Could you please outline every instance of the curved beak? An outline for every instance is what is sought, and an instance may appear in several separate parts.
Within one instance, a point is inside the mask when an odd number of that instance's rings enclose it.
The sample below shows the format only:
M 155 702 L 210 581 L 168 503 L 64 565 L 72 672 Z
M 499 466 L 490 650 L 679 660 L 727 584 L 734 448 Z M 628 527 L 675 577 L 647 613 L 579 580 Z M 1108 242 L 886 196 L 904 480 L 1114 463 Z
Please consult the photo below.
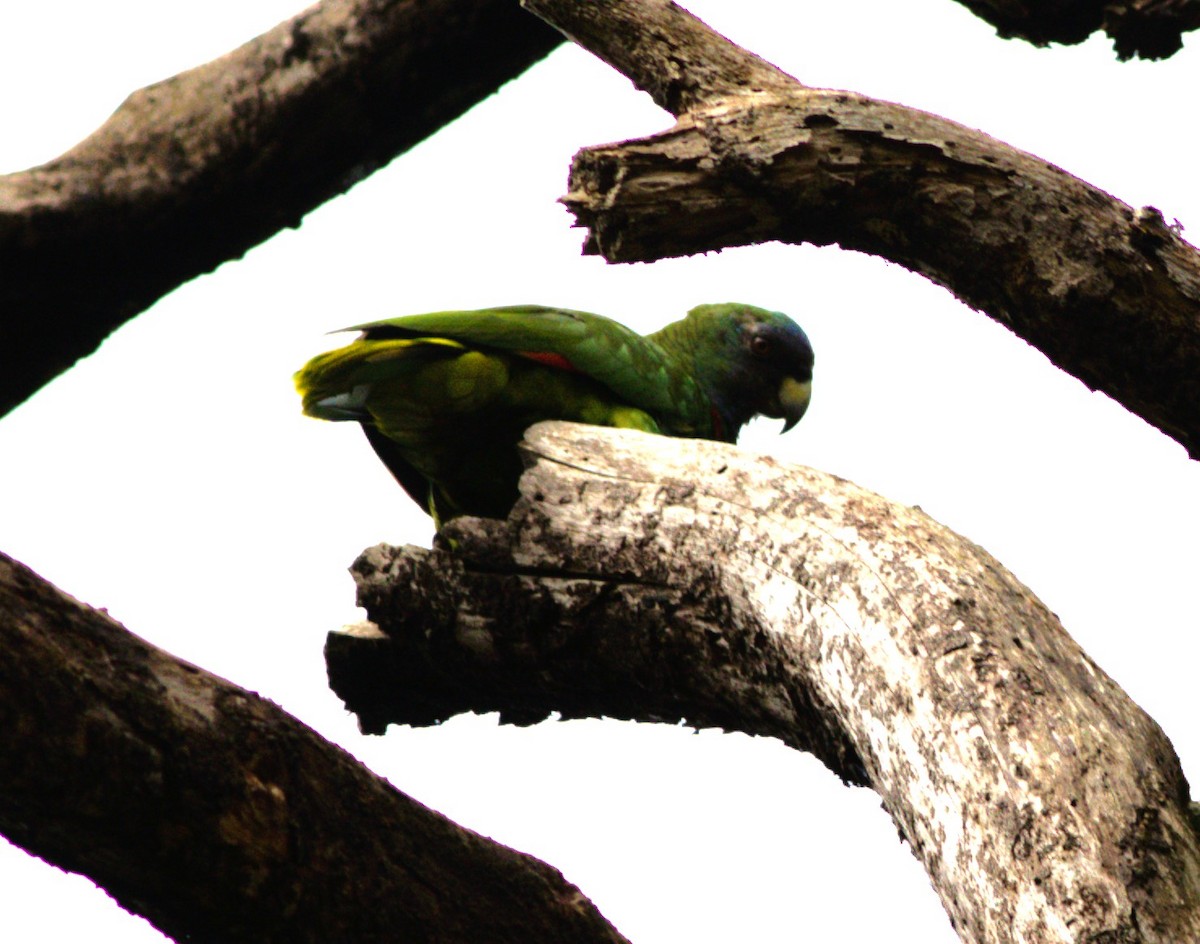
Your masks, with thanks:
M 782 432 L 786 433 L 796 425 L 806 412 L 811 398 L 811 380 L 801 381 L 789 376 L 783 379 L 778 391 L 778 398 L 785 421 Z

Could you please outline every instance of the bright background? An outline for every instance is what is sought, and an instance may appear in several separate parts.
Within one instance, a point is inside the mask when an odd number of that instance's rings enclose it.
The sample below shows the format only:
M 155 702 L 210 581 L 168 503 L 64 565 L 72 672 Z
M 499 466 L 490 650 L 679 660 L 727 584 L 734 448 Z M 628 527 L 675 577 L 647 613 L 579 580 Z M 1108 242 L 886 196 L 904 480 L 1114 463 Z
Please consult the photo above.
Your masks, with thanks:
M 270 242 L 173 293 L 0 423 L 0 546 L 72 594 L 102 607 L 153 643 L 271 698 L 414 796 L 464 824 L 559 866 L 635 944 L 908 940 L 942 944 L 956 940 L 922 871 L 869 791 L 845 788 L 813 760 L 765 739 L 613 722 L 546 723 L 524 731 L 499 727 L 494 717 L 461 717 L 439 727 L 364 738 L 326 687 L 321 652 L 326 631 L 359 618 L 346 565 L 375 541 L 427 543 L 431 528 L 376 461 L 357 428 L 302 419 L 290 375 L 307 357 L 336 343 L 324 332 L 375 317 L 530 301 L 598 311 L 650 331 L 700 302 L 738 300 L 791 312 L 808 330 L 818 354 L 814 406 L 798 429 L 780 439 L 777 421 L 750 428 L 742 443 L 833 472 L 926 511 L 989 549 L 1042 597 L 1081 643 L 1168 732 L 1192 777 L 1200 776 L 1200 732 L 1193 723 L 1200 474 L 1178 445 L 1050 365 L 1038 352 L 925 280 L 878 259 L 832 249 L 773 245 L 622 268 L 578 255 L 582 237 L 559 204 L 571 154 L 580 147 L 661 130 L 669 119 L 611 69 L 576 48 L 563 48 L 450 127 Z M 1127 201 L 1200 228 L 1194 91 L 1200 84 L 1197 42 L 1166 63 L 1117 63 L 1105 41 L 1045 51 L 997 39 L 989 27 L 949 0 L 799 2 L 692 0 L 689 7 L 719 30 L 810 84 L 846 88 L 937 112 L 1041 155 Z M 130 90 L 221 54 L 300 9 L 295 0 L 72 0 L 7 5 L 0 62 L 0 172 L 55 157 L 100 124 Z M 127 916 L 82 878 L 68 877 L 10 847 L 0 847 L 0 938 L 21 942 L 162 940 L 144 921 Z

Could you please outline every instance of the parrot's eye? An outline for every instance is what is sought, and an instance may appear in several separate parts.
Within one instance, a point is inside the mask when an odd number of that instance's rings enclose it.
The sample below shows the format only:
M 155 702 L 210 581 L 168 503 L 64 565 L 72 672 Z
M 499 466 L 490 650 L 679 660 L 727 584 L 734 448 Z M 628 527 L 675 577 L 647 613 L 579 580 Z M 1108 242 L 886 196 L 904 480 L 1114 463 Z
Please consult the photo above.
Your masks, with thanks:
M 750 348 L 753 354 L 760 357 L 764 357 L 770 354 L 772 347 L 771 341 L 766 336 L 758 335 L 751 339 Z

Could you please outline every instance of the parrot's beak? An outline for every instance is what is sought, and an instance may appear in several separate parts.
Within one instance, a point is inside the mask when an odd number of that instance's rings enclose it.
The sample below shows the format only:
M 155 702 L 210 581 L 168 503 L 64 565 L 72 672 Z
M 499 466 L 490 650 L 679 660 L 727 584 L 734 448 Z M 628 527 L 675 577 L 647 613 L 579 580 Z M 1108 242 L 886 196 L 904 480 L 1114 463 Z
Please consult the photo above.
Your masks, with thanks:
M 811 380 L 801 381 L 789 376 L 784 378 L 779 388 L 778 397 L 785 423 L 782 432 L 786 433 L 796 425 L 806 412 L 811 398 Z

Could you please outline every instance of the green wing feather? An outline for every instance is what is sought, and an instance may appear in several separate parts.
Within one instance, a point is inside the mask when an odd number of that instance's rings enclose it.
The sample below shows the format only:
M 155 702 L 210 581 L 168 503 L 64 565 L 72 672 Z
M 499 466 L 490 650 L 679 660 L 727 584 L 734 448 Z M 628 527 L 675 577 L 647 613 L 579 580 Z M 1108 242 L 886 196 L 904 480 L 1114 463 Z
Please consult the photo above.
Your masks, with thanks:
M 516 306 L 482 311 L 442 312 L 391 319 L 357 326 L 364 336 L 341 348 L 313 358 L 295 377 L 308 414 L 322 419 L 361 421 L 374 448 L 405 489 L 439 521 L 467 512 L 501 518 L 514 501 L 522 464 L 515 446 L 528 426 L 541 419 L 555 418 L 658 432 L 677 413 L 671 395 L 669 355 L 654 343 L 604 317 L 552 308 Z
M 518 354 L 554 354 L 566 359 L 574 370 L 591 377 L 610 389 L 620 400 L 663 418 L 668 426 L 692 427 L 705 421 L 702 394 L 689 371 L 678 369 L 670 353 L 652 340 L 611 319 L 591 313 L 534 305 L 518 305 L 479 310 L 447 311 L 399 317 L 358 325 L 349 330 L 362 330 L 368 337 L 422 337 L 435 336 Z
M 312 358 L 295 376 L 306 414 L 323 419 L 360 421 L 376 451 L 404 488 L 440 522 L 463 513 L 502 518 L 515 502 L 522 465 L 517 445 L 527 427 L 541 420 L 556 419 L 735 442 L 738 430 L 755 414 L 784 417 L 793 425 L 807 404 L 812 362 L 811 347 L 801 329 L 785 316 L 749 306 L 732 304 L 696 307 L 683 319 L 646 338 L 608 318 L 578 311 L 531 305 L 413 315 L 357 325 L 363 336 L 341 348 Z

